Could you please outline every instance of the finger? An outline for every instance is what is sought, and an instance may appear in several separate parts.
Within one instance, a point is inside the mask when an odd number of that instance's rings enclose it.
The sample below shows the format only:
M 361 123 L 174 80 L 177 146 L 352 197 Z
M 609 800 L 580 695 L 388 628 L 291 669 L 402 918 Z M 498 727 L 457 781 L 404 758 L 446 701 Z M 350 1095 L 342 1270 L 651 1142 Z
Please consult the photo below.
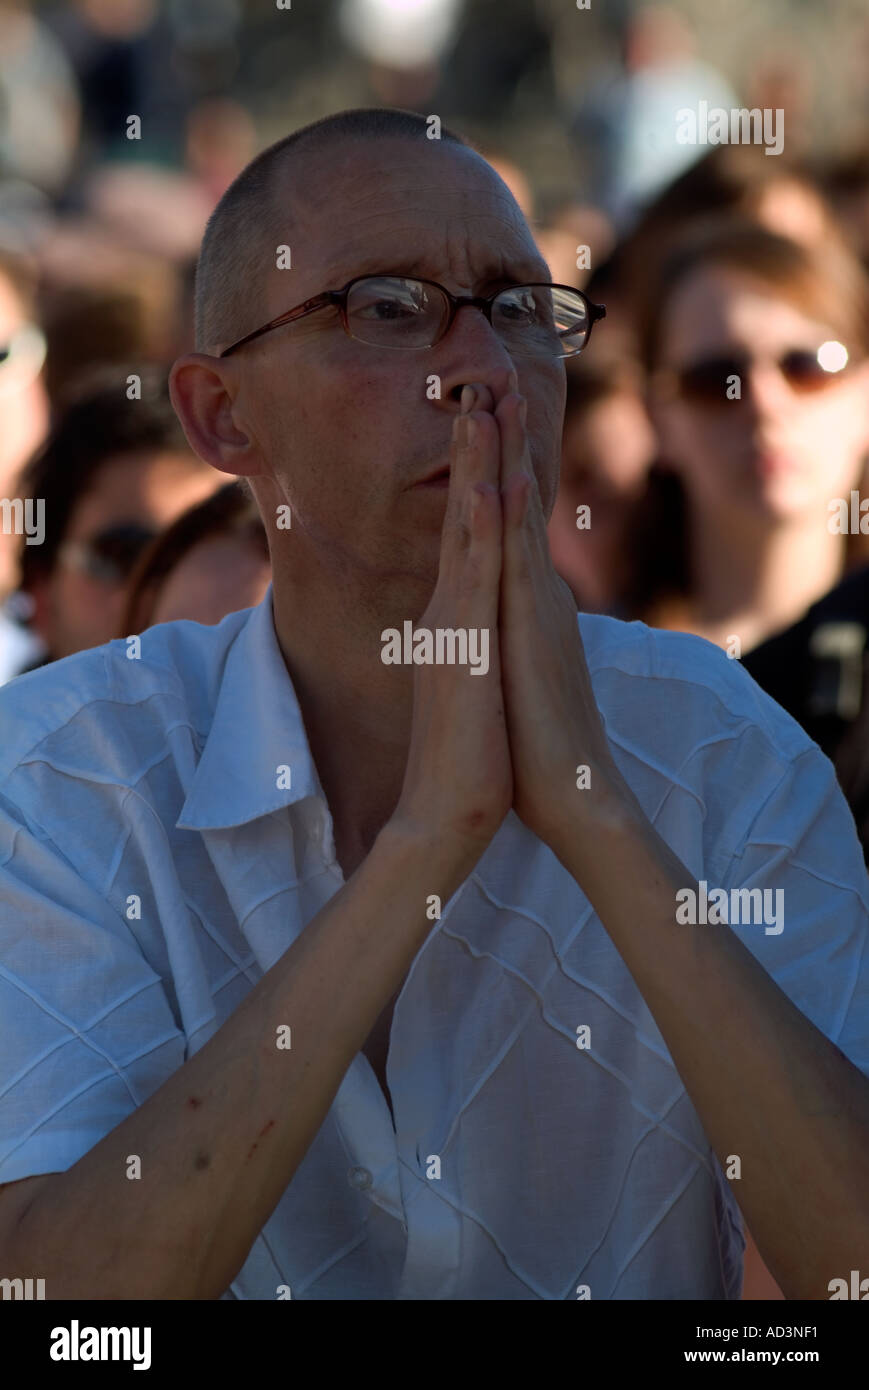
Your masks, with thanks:
M 530 499 L 532 479 L 524 472 L 509 478 L 501 488 L 505 535 L 505 542 L 509 534 L 513 539 L 522 529 Z
M 505 599 L 504 613 L 512 612 L 515 599 L 520 595 L 528 596 L 531 586 L 532 552 L 529 541 L 526 517 L 532 481 L 525 473 L 511 476 L 501 490 L 503 527 L 502 550 L 502 581 Z
M 510 531 L 518 525 L 524 523 L 528 531 L 527 541 L 531 552 L 541 560 L 549 554 L 545 519 L 527 434 L 527 401 L 514 391 L 502 398 L 495 413 L 501 435 L 501 484 L 503 489 L 513 482 L 516 489 L 505 503 L 505 524 Z M 527 490 L 519 487 L 518 480 L 521 476 L 528 479 Z
M 451 558 L 463 555 L 470 542 L 470 513 L 471 491 L 475 483 L 491 483 L 497 486 L 500 444 L 497 425 L 490 414 L 477 411 L 455 417 L 451 450 L 450 484 L 441 547 L 442 562 L 451 563 Z
M 503 575 L 506 582 L 526 580 L 528 575 L 530 552 L 526 527 L 533 483 L 533 473 L 525 426 L 527 408 L 524 400 L 514 389 L 501 398 L 495 413 L 501 440 L 501 483 L 503 518 Z
M 495 636 L 497 628 L 502 551 L 502 509 L 500 493 L 496 485 L 489 482 L 478 482 L 472 487 L 469 509 L 470 542 L 458 583 L 459 598 L 467 604 L 466 618 L 469 626 L 479 626 L 487 629 Z
M 500 399 L 495 412 L 501 439 L 501 483 L 503 487 L 509 479 L 523 472 L 532 474 L 532 467 L 526 429 L 527 403 L 517 392 L 511 391 Z
M 519 452 L 520 440 L 515 433 L 506 446 L 507 458 L 502 449 L 502 482 L 501 486 L 503 527 L 502 552 L 502 613 L 509 621 L 524 613 L 530 617 L 544 590 L 551 564 L 547 533 L 535 475 L 530 465 L 516 467 L 517 461 L 522 462 Z M 522 423 L 518 414 L 515 421 Z
M 468 413 L 476 409 L 490 412 L 494 411 L 494 399 L 491 389 L 483 382 L 470 382 L 463 387 L 460 399 L 460 413 Z

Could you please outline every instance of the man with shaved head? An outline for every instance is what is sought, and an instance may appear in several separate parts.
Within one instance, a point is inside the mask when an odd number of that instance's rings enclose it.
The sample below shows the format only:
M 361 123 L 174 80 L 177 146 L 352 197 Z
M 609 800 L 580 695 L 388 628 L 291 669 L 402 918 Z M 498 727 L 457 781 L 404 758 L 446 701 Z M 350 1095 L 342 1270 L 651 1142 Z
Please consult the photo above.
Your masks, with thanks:
M 0 788 L 0 1242 L 10 1267 L 44 1274 L 47 1297 L 217 1299 L 735 1299 L 741 1294 L 742 1212 L 786 1296 L 818 1298 L 869 1246 L 869 974 L 867 881 L 854 825 L 826 758 L 720 650 L 697 639 L 579 614 L 550 561 L 545 528 L 555 498 L 567 357 L 585 349 L 599 311 L 571 286 L 554 286 L 518 205 L 483 157 L 433 120 L 398 111 L 345 112 L 297 132 L 259 156 L 224 195 L 205 232 L 196 293 L 197 349 L 172 365 L 171 399 L 197 454 L 251 488 L 268 529 L 274 580 L 263 602 L 212 627 L 171 622 L 16 680 L 0 696 L 4 733 Z

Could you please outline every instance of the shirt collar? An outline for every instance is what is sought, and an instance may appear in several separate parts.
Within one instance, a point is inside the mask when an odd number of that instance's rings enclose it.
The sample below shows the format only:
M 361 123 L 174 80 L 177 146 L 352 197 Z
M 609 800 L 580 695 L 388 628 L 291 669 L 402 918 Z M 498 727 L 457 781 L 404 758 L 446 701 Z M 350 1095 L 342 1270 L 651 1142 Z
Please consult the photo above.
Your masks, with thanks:
M 273 587 L 271 583 L 261 603 L 252 609 L 231 643 L 225 659 L 212 724 L 177 824 L 180 829 L 203 830 L 235 827 L 272 813 L 311 796 L 325 800 L 308 743 L 299 704 L 278 643 L 273 620 Z

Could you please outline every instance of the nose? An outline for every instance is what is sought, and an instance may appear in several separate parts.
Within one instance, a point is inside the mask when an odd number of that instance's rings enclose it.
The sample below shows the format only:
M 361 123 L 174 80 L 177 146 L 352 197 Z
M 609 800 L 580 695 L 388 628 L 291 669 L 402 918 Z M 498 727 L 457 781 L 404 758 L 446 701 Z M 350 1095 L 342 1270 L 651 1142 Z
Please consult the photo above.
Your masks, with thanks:
M 464 385 L 475 382 L 488 386 L 496 403 L 509 390 L 508 377 L 512 371 L 518 372 L 519 368 L 480 307 L 473 305 L 460 305 L 448 331 L 435 349 L 440 362 L 441 400 L 458 407 Z
M 759 418 L 778 419 L 793 411 L 795 403 L 795 396 L 785 377 L 774 361 L 754 361 L 747 371 L 747 399 L 752 410 Z

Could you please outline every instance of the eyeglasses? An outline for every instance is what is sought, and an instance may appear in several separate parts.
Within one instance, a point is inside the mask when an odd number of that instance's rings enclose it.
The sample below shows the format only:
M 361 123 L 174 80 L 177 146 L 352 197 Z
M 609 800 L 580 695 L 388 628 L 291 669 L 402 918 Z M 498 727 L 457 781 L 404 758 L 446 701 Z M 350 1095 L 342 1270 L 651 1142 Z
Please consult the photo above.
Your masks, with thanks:
M 369 275 L 354 278 L 339 291 L 328 291 L 304 302 L 226 348 L 219 356 L 225 357 L 269 331 L 331 305 L 337 307 L 345 333 L 358 342 L 389 350 L 419 351 L 435 346 L 449 330 L 459 309 L 465 306 L 479 308 L 513 357 L 562 358 L 576 355 L 587 345 L 594 322 L 605 317 L 605 307 L 591 303 L 583 293 L 569 286 L 544 283 L 513 285 L 487 297 L 455 296 L 435 282 L 390 275 Z
M 157 533 L 153 530 L 135 525 L 124 525 L 105 529 L 86 542 L 68 541 L 61 545 L 58 551 L 59 560 L 100 583 L 109 586 L 119 585 L 125 582 L 146 546 L 154 539 Z
M 735 351 L 705 357 L 661 375 L 671 378 L 684 401 L 705 406 L 730 405 L 734 398 L 731 390 L 734 376 L 742 382 L 754 366 L 764 359 L 740 352 Z M 822 391 L 841 380 L 849 359 L 847 349 L 840 343 L 830 341 L 816 350 L 797 348 L 784 351 L 772 361 L 792 389 L 797 395 L 806 395 Z

